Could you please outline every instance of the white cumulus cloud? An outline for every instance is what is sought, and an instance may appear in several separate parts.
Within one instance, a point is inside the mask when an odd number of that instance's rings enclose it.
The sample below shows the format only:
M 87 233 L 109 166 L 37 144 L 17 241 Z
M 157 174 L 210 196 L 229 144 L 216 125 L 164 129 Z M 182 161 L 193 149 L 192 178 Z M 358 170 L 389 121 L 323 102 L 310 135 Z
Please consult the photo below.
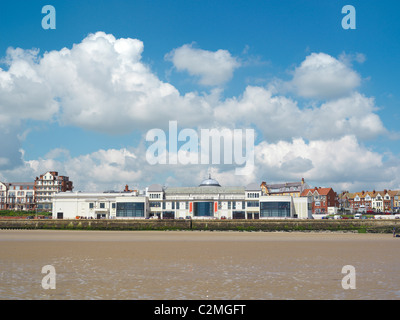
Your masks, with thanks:
M 341 97 L 348 94 L 360 85 L 361 81 L 360 75 L 345 64 L 339 60 L 325 53 L 311 53 L 294 71 L 293 78 L 288 84 L 291 89 L 299 95 L 303 97 L 309 98 L 328 99 Z
M 49 170 L 56 170 L 65 175 L 69 175 L 79 189 L 92 190 L 121 189 L 125 183 L 163 182 L 167 172 L 172 176 L 164 181 L 171 184 L 195 185 L 204 178 L 211 167 L 216 178 L 226 185 L 241 185 L 262 180 L 297 180 L 302 178 L 334 184 L 338 187 L 358 186 L 367 181 L 374 181 L 378 184 L 387 181 L 392 188 L 400 187 L 398 161 L 385 162 L 382 155 L 363 146 L 363 142 L 388 133 L 379 116 L 374 98 L 356 91 L 361 84 L 361 76 L 351 67 L 351 61 L 363 62 L 366 58 L 360 54 L 356 56 L 343 55 L 338 59 L 324 53 L 312 53 L 294 70 L 292 79 L 281 84 L 275 92 L 270 87 L 248 86 L 240 96 L 223 99 L 220 86 L 231 79 L 240 62 L 226 50 L 208 51 L 185 45 L 173 50 L 166 55 L 178 71 L 185 71 L 198 78 L 201 85 L 218 86 L 208 94 L 189 92 L 183 95 L 172 84 L 160 80 L 142 58 L 144 51 L 143 42 L 137 39 L 119 39 L 103 32 L 96 32 L 71 47 L 39 54 L 39 50 L 9 49 L 4 61 L 9 70 L 0 69 L 0 134 L 4 139 L 0 139 L 0 180 L 28 180 Z M 167 165 L 152 166 L 146 161 L 144 144 L 118 149 L 98 150 L 94 152 L 71 157 L 69 150 L 55 148 L 39 159 L 24 159 L 21 143 L 30 129 L 22 127 L 24 120 L 51 121 L 109 134 L 125 134 L 137 130 L 144 133 L 155 128 L 168 129 L 168 120 L 176 120 L 180 129 L 219 128 L 255 128 L 260 135 L 256 150 L 255 172 L 247 176 L 235 176 L 235 166 Z M 300 97 L 321 99 L 311 105 L 306 105 L 278 89 L 285 89 L 297 93 Z
M 232 77 L 235 69 L 239 67 L 240 63 L 237 58 L 234 57 L 226 50 L 221 49 L 214 52 L 206 50 L 195 48 L 191 45 L 185 44 L 166 55 L 167 59 L 172 61 L 175 67 L 179 71 L 187 71 L 190 75 L 199 77 L 199 83 L 203 85 L 212 86 L 217 86 L 228 82 Z

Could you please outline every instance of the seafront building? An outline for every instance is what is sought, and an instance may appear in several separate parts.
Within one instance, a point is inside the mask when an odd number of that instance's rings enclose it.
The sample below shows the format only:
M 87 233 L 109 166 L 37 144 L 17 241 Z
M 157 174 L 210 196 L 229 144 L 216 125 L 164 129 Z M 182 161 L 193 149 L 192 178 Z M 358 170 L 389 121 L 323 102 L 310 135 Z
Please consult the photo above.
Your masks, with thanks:
M 393 191 L 384 189 L 386 190 L 380 191 L 364 191 L 346 194 L 347 199 L 349 208 L 354 212 L 365 212 L 369 211 L 380 212 L 391 212 L 399 210 L 399 191 L 397 190 Z
M 271 196 L 263 194 L 260 185 L 253 183 L 247 186 L 226 187 L 219 184 L 216 180 L 209 177 L 196 186 L 192 187 L 164 187 L 159 184 L 153 184 L 143 191 L 107 192 L 100 193 L 76 192 L 63 192 L 54 195 L 52 216 L 56 219 L 74 219 L 78 217 L 98 219 L 98 218 L 119 219 L 143 219 L 147 218 L 170 219 L 238 219 L 297 218 L 305 219 L 312 218 L 311 205 L 307 197 L 294 197 L 290 195 L 283 195 Z
M 59 176 L 57 171 L 49 171 L 39 177 L 36 177 L 35 181 L 31 182 L 0 182 L 0 210 L 31 211 L 36 210 L 40 212 L 44 211 L 51 212 L 52 210 L 52 203 L 53 197 L 56 193 L 69 191 L 73 191 L 73 183 L 70 181 L 68 176 Z
M 57 171 L 49 171 L 42 175 L 35 178 L 34 185 L 36 193 L 36 203 L 38 211 L 45 211 L 52 212 L 52 204 L 53 198 L 56 193 L 69 191 L 73 191 L 73 185 L 72 181 L 70 181 L 68 176 L 59 176 Z
M 281 183 L 267 184 L 264 180 L 261 184 L 261 189 L 264 195 L 274 196 L 281 195 L 279 196 L 289 195 L 293 197 L 300 197 L 303 191 L 306 189 L 310 188 L 308 184 L 305 181 L 303 177 L 300 182 L 291 182 Z
M 11 210 L 26 211 L 30 211 L 35 209 L 35 197 L 34 182 L 18 182 L 6 183 L 0 182 L 0 210 Z
M 352 213 L 372 211 L 377 212 L 400 212 L 400 190 L 364 191 L 351 193 L 347 191 L 343 191 L 338 194 L 331 188 L 310 188 L 303 178 L 299 182 L 268 183 L 264 181 L 260 184 L 254 183 L 247 186 L 222 186 L 215 180 L 210 177 L 197 186 L 189 187 L 164 187 L 158 184 L 154 184 L 142 191 L 130 190 L 127 185 L 123 192 L 73 192 L 73 183 L 68 176 L 59 175 L 57 171 L 49 171 L 37 177 L 33 182 L 0 182 L 0 210 L 51 212 L 54 218 L 66 217 L 71 218 L 78 216 L 94 218 L 148 218 L 153 217 L 163 219 L 197 218 L 234 219 L 261 219 L 271 217 L 293 217 L 304 218 L 312 215 L 320 217 L 327 214 L 334 214 L 339 211 Z M 59 208 L 53 207 L 56 202 Z
M 323 188 L 319 187 L 319 188 L 315 187 L 314 189 L 304 189 L 301 194 L 301 197 L 308 197 L 312 205 L 312 214 L 333 214 L 337 213 L 337 211 L 339 204 L 338 198 L 336 192 L 331 188 Z

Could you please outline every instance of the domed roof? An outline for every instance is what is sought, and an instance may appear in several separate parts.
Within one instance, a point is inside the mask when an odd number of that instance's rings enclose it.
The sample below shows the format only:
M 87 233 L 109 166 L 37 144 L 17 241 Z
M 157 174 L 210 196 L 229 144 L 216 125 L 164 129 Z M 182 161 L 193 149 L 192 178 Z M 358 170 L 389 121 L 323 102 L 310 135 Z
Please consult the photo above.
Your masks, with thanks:
M 214 179 L 211 178 L 211 175 L 209 175 L 209 178 L 202 181 L 202 183 L 198 186 L 216 186 L 220 187 L 220 186 L 219 182 Z

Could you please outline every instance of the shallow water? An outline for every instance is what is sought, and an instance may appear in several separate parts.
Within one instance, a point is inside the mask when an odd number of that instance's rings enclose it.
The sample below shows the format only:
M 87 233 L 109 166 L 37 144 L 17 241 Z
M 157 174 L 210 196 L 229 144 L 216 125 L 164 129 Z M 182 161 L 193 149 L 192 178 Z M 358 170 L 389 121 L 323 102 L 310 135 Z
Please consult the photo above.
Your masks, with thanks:
M 126 232 L 99 231 L 0 230 L 0 299 L 135 299 L 146 300 L 167 299 L 171 300 L 186 299 L 266 300 L 273 299 L 400 299 L 400 249 L 400 238 L 393 238 L 391 234 L 313 233 L 216 232 L 172 231 L 155 232 L 151 231 Z M 40 272 L 45 265 L 52 265 L 56 271 L 56 289 L 43 289 L 41 282 L 45 275 Z M 341 272 L 344 265 L 352 265 L 355 269 L 355 289 L 343 290 L 342 279 L 346 276 Z

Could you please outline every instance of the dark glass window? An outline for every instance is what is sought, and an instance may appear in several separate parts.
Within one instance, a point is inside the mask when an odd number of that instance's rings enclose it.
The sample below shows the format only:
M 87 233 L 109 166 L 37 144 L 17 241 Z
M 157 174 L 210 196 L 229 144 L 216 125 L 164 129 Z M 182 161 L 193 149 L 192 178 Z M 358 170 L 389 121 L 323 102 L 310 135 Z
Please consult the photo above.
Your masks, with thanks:
M 131 202 L 125 202 L 123 203 L 117 203 L 116 216 L 119 217 L 144 217 L 144 203 L 138 202 L 139 203 Z
M 247 207 L 259 207 L 259 201 L 247 201 Z
M 164 211 L 163 214 L 163 219 L 174 219 L 175 215 L 173 211 Z
M 245 211 L 233 211 L 232 216 L 233 219 L 245 219 Z
M 213 202 L 194 202 L 194 216 L 213 216 Z
M 290 217 L 290 202 L 260 202 L 260 217 Z
M 151 201 L 150 203 L 149 201 L 149 206 L 152 207 L 160 208 L 161 206 L 161 202 L 155 201 Z

